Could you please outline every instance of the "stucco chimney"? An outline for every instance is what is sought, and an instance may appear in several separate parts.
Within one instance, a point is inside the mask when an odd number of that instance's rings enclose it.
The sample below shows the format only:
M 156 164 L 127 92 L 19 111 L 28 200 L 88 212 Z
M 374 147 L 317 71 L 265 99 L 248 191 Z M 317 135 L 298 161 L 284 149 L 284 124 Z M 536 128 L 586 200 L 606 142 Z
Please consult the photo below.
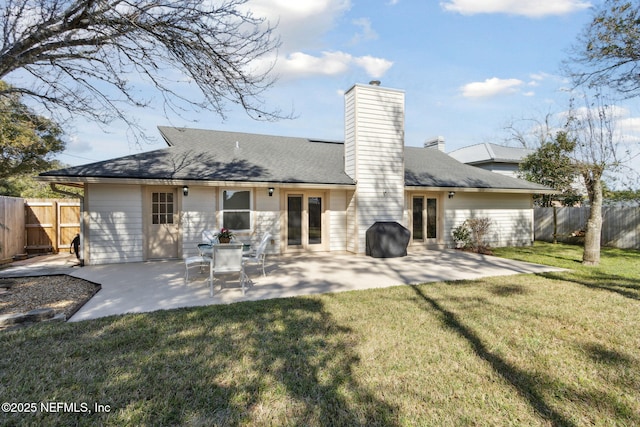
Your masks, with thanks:
M 372 84 L 366 85 L 356 84 L 345 93 L 345 172 L 356 181 L 356 189 L 349 206 L 348 231 L 357 235 L 347 239 L 353 247 L 347 249 L 357 253 L 365 253 L 366 230 L 377 221 L 394 221 L 402 223 L 404 210 L 404 91 L 387 88 Z

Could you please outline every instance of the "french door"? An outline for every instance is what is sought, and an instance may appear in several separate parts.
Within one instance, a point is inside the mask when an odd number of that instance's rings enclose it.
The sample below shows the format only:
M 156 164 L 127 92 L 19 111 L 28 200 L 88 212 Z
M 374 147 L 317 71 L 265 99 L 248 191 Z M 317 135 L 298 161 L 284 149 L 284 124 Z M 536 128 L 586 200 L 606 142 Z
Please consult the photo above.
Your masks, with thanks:
M 413 195 L 411 199 L 412 207 L 412 242 L 423 242 L 429 244 L 433 244 L 437 243 L 440 237 L 439 228 L 439 212 L 438 199 L 436 195 Z
M 325 250 L 326 244 L 324 221 L 325 214 L 324 197 L 321 193 L 291 193 L 287 195 L 287 224 L 286 228 L 287 234 L 286 238 L 287 250 L 294 250 L 321 251 Z

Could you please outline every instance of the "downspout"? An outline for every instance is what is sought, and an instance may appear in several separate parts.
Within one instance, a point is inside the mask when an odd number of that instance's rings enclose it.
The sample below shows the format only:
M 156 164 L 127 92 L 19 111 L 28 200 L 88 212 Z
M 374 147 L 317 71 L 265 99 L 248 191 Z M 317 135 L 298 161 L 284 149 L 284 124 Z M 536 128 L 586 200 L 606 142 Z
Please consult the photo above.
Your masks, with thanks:
M 84 255 L 84 247 L 85 249 L 84 240 L 84 227 L 85 223 L 84 218 L 84 195 L 79 194 L 64 190 L 58 188 L 56 183 L 50 183 L 50 187 L 52 191 L 61 194 L 74 198 L 80 199 L 80 248 L 81 248 L 80 252 Z M 84 267 L 84 256 L 79 258 L 80 267 Z

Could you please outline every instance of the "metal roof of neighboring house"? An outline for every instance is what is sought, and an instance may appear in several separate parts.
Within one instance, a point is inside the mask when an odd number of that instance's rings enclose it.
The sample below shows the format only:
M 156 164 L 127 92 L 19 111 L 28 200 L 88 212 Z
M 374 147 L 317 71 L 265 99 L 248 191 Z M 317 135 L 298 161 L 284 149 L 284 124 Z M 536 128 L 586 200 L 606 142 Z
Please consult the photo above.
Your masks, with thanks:
M 62 178 L 67 182 L 75 180 L 82 182 L 90 178 L 98 180 L 103 178 L 220 181 L 239 182 L 298 183 L 336 185 L 355 185 L 355 181 L 344 172 L 344 143 L 314 140 L 305 138 L 274 136 L 244 133 L 169 127 L 158 127 L 170 147 L 89 164 L 61 169 L 40 174 L 47 182 Z M 448 155 L 437 150 L 414 147 L 405 147 L 405 186 L 499 189 L 511 189 L 538 192 L 546 188 L 540 185 L 494 173 L 462 164 Z
M 511 147 L 490 143 L 483 143 L 460 148 L 449 153 L 450 156 L 463 163 L 475 165 L 485 163 L 519 163 L 525 157 L 533 152 L 533 150 L 517 147 Z

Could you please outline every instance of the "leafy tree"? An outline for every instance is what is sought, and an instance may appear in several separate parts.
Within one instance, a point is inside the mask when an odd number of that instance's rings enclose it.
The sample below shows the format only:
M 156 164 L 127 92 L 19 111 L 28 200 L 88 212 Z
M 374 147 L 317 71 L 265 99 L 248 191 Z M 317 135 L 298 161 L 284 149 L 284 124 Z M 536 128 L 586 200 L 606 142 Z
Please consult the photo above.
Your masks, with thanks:
M 624 190 L 610 190 L 605 184 L 604 189 L 604 200 L 605 204 L 611 204 L 622 203 L 627 206 L 631 206 L 640 207 L 640 190 L 638 189 L 634 190 L 630 189 Z
M 544 142 L 536 151 L 524 158 L 520 165 L 520 177 L 529 181 L 545 185 L 559 191 L 561 194 L 547 194 L 536 196 L 536 200 L 539 205 L 545 207 L 552 207 L 555 200 L 567 206 L 572 206 L 579 202 L 582 198 L 575 189 L 575 184 L 577 176 L 577 170 L 570 156 L 575 148 L 576 141 L 569 139 L 565 131 L 558 131 L 553 140 Z
M 62 187 L 66 193 L 73 193 L 77 195 L 75 196 L 54 191 L 48 183 L 41 182 L 34 179 L 33 173 L 24 174 L 11 176 L 4 179 L 0 179 L 0 194 L 7 196 L 27 198 L 69 198 L 81 196 L 83 192 L 82 188 Z M 65 167 L 65 165 L 55 160 L 51 162 L 50 167 L 46 170 L 55 169 L 59 169 Z
M 0 95 L 0 181 L 3 187 L 7 186 L 6 180 L 9 178 L 50 169 L 52 164 L 50 158 L 52 154 L 63 151 L 65 144 L 62 138 L 63 131 L 56 123 L 49 119 L 35 114 L 25 105 L 21 101 L 18 93 Z M 0 91 L 8 86 L 0 80 Z
M 640 74 L 637 69 L 640 65 L 640 2 L 624 0 L 605 0 L 595 10 L 593 19 L 578 38 L 577 43 L 572 50 L 572 56 L 565 65 L 569 73 L 574 79 L 577 85 L 586 85 L 598 87 L 603 87 L 607 86 L 629 97 L 640 95 Z
M 0 91 L 0 95 L 25 95 L 54 113 L 67 117 L 81 115 L 104 125 L 117 118 L 126 123 L 136 136 L 144 136 L 134 117 L 123 108 L 130 105 L 144 107 L 155 101 L 142 97 L 140 89 L 146 84 L 155 89 L 161 96 L 164 109 L 178 114 L 190 108 L 212 111 L 224 117 L 228 103 L 240 105 L 251 117 L 269 120 L 280 118 L 279 112 L 264 109 L 260 94 L 273 83 L 262 57 L 277 48 L 279 41 L 272 36 L 272 28 L 247 10 L 247 0 L 100 0 L 5 0 L 0 17 L 0 79 L 11 80 L 14 86 L 6 86 Z M 194 87 L 202 94 L 198 98 L 190 89 Z M 132 85 L 135 80 L 140 84 L 137 88 Z
M 602 212 L 604 188 L 603 182 L 605 174 L 619 171 L 629 159 L 629 153 L 621 152 L 621 137 L 618 133 L 616 127 L 615 106 L 607 102 L 606 97 L 599 94 L 591 97 L 585 94 L 582 98 L 583 106 L 576 105 L 576 100 L 572 100 L 567 125 L 567 132 L 575 142 L 575 147 L 571 155 L 572 161 L 581 177 L 589 198 L 590 214 L 586 225 L 583 264 L 588 265 L 598 265 L 600 260 L 600 246 L 602 222 Z

